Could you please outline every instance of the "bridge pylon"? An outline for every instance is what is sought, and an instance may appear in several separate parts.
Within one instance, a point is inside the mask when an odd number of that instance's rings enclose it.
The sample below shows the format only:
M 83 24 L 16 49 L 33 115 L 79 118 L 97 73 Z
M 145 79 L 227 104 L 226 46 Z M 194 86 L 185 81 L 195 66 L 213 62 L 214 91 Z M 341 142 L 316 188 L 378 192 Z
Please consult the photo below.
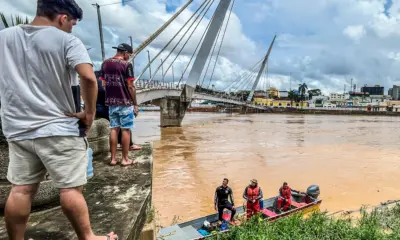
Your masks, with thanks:
M 160 127 L 180 127 L 186 111 L 190 104 L 197 84 L 198 83 L 205 66 L 207 60 L 210 54 L 212 47 L 217 39 L 217 34 L 222 26 L 232 0 L 221 0 L 215 12 L 214 17 L 210 20 L 211 22 L 195 60 L 189 74 L 188 79 L 183 89 L 180 97 L 170 97 L 161 99 L 160 104 Z

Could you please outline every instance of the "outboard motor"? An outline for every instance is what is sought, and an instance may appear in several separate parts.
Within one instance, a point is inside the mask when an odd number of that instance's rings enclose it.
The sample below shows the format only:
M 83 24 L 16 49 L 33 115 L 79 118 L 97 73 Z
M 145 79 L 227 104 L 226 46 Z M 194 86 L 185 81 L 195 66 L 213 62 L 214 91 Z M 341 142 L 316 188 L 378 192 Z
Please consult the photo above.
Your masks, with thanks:
M 306 194 L 316 200 L 316 198 L 317 200 L 320 194 L 320 189 L 318 185 L 312 185 L 307 188 Z

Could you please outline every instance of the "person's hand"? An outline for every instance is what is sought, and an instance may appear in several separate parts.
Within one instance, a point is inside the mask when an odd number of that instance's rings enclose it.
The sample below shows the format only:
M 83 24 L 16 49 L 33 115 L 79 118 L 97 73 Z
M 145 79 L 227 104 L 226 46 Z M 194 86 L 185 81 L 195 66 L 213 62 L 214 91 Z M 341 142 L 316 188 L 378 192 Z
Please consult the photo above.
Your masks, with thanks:
M 85 135 L 87 135 L 93 123 L 95 116 L 95 114 L 88 114 L 85 112 L 80 112 L 78 113 L 65 113 L 67 116 L 77 118 L 84 124 L 85 128 Z
M 232 209 L 235 210 L 235 206 L 233 204 Z
M 139 108 L 136 104 L 134 107 L 134 111 L 135 117 L 137 117 L 139 113 Z

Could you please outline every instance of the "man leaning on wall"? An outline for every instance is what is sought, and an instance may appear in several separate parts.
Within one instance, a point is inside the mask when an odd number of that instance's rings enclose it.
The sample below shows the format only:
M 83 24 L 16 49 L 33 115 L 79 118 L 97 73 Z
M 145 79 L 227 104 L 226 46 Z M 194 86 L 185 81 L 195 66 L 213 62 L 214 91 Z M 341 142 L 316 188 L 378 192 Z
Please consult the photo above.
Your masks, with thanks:
M 86 136 L 94 120 L 96 106 L 97 84 L 89 56 L 81 40 L 70 34 L 75 24 L 84 17 L 81 8 L 72 0 L 38 0 L 36 16 L 31 24 L 16 26 L 0 31 L 0 94 L 2 106 L 1 116 L 3 132 L 9 143 L 9 164 L 7 178 L 12 184 L 12 189 L 5 207 L 5 219 L 9 240 L 23 240 L 31 209 L 31 202 L 38 189 L 40 183 L 47 170 L 60 193 L 60 204 L 64 213 L 71 223 L 80 240 L 113 240 L 119 238 L 112 232 L 104 236 L 96 236 L 91 229 L 87 204 L 82 194 L 83 185 L 87 184 L 88 144 Z M 82 96 L 85 103 L 85 112 L 79 112 L 80 90 L 77 73 L 81 79 Z

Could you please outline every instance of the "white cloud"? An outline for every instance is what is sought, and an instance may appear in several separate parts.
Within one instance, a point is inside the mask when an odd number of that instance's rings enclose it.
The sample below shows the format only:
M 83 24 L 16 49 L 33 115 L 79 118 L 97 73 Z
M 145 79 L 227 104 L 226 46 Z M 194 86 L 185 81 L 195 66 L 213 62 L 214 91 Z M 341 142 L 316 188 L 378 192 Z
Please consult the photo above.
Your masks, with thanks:
M 352 25 L 354 26 L 350 26 L 346 27 L 343 31 L 344 36 L 345 35 L 356 42 L 359 42 L 361 38 L 362 38 L 366 35 L 366 31 L 363 25 Z
M 283 89 L 289 89 L 290 85 L 289 76 L 292 72 L 292 88 L 305 81 L 310 87 L 322 88 L 323 92 L 342 92 L 345 83 L 349 84 L 351 78 L 359 86 L 366 84 L 381 84 L 387 88 L 395 82 L 400 81 L 399 63 L 400 41 L 400 1 L 394 1 L 386 15 L 384 5 L 386 0 L 302 0 L 288 0 L 284 1 L 274 0 L 237 0 L 215 72 L 213 81 L 218 88 L 223 89 L 242 72 L 252 66 L 264 56 L 275 32 L 279 36 L 269 58 L 269 79 L 263 79 L 258 87 L 273 86 Z M 143 41 L 174 14 L 167 11 L 166 4 L 171 7 L 181 6 L 187 1 L 181 0 L 136 0 L 123 7 L 117 4 L 101 8 L 104 30 L 106 57 L 113 56 L 114 50 L 110 48 L 121 42 L 129 42 L 128 36 L 132 36 L 136 45 Z M 94 62 L 99 63 L 101 59 L 96 10 L 91 5 L 95 0 L 76 0 L 84 10 L 84 20 L 78 24 L 74 32 L 88 46 L 93 47 L 89 52 Z M 136 59 L 136 72 L 140 71 L 147 62 L 147 49 L 154 57 L 191 15 L 196 7 L 203 1 L 195 0 L 194 5 L 189 10 L 185 10 L 181 16 L 145 50 Z M 174 65 L 175 79 L 184 69 L 198 43 L 211 15 L 209 12 L 206 21 L 202 22 L 192 39 Z M 7 9 L 6 14 L 18 14 L 33 17 L 35 13 L 36 0 L 2 0 L 0 4 L 0 9 Z M 153 72 L 159 63 L 158 59 L 152 66 Z M 115 2 L 111 0 L 99 0 L 100 3 Z M 167 80 L 173 76 L 171 70 L 167 75 Z M 161 56 L 165 58 L 168 51 Z

